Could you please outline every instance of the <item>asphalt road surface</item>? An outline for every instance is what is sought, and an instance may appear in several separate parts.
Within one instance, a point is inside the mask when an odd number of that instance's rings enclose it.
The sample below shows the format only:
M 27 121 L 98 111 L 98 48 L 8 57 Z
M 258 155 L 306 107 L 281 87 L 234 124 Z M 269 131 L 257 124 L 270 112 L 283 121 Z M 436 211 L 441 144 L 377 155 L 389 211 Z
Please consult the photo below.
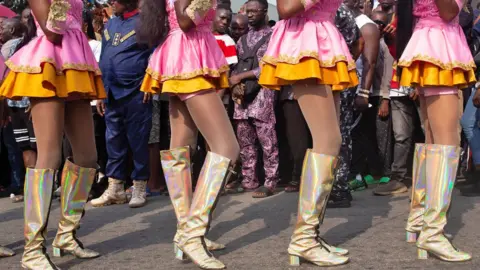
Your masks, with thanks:
M 434 259 L 422 261 L 416 259 L 416 250 L 414 246 L 405 242 L 404 227 L 408 211 L 408 195 L 389 197 L 374 197 L 370 190 L 354 193 L 353 207 L 348 209 L 329 209 L 321 230 L 325 239 L 350 250 L 351 263 L 336 269 L 480 269 L 480 198 L 461 198 L 456 191 L 446 231 L 454 236 L 454 243 L 466 251 L 473 253 L 474 258 L 471 262 L 461 263 L 447 263 Z M 92 260 L 80 260 L 70 256 L 52 259 L 63 269 L 198 269 L 191 263 L 184 263 L 174 260 L 172 241 L 176 227 L 175 216 L 168 197 L 161 196 L 150 198 L 148 206 L 138 209 L 131 209 L 126 205 L 119 205 L 100 208 L 88 208 L 80 229 L 78 235 L 86 246 L 102 253 L 102 257 Z M 295 218 L 298 194 L 281 193 L 261 201 L 253 199 L 249 193 L 239 195 L 222 197 L 216 212 L 208 238 L 227 244 L 227 249 L 215 253 L 230 269 L 241 270 L 296 269 L 319 269 L 313 265 L 305 264 L 298 268 L 289 267 L 287 249 Z M 23 241 L 23 234 L 22 204 L 13 204 L 6 198 L 0 200 L 0 243 L 14 249 L 18 254 L 11 258 L 0 258 L 0 269 L 20 269 L 20 264 Z M 52 212 L 48 229 L 48 252 L 51 253 L 51 243 L 55 234 L 59 215 L 59 202 L 55 201 L 52 206 Z

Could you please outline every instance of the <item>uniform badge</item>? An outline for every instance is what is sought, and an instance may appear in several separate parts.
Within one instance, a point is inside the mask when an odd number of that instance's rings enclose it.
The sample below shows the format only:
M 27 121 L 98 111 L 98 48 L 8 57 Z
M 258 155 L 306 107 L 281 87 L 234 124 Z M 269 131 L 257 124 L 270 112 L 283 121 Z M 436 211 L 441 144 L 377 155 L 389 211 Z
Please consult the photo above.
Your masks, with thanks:
M 104 36 L 106 41 L 109 41 L 110 40 L 110 36 L 106 28 L 104 31 Z
M 118 46 L 120 44 L 121 34 L 119 33 L 115 33 L 112 44 L 114 46 Z

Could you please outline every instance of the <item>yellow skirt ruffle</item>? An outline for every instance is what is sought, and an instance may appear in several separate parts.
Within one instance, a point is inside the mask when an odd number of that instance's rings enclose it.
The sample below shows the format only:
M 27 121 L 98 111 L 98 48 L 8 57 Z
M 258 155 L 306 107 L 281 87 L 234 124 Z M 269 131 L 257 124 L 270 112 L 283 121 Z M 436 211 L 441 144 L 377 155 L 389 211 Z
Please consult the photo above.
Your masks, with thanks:
M 258 82 L 263 86 L 270 89 L 280 90 L 281 86 L 295 84 L 297 81 L 309 79 L 313 78 L 318 80 L 318 84 L 331 85 L 333 91 L 340 91 L 358 85 L 358 78 L 355 70 L 348 70 L 347 63 L 340 61 L 333 67 L 322 67 L 317 59 L 313 58 L 304 58 L 297 64 L 278 63 L 274 65 L 267 63 L 263 63 L 261 74 Z
M 475 74 L 473 69 L 466 70 L 458 68 L 456 68 L 449 70 L 442 69 L 436 65 L 428 62 L 420 61 L 416 61 L 407 67 L 402 67 L 402 72 L 400 81 L 400 85 L 408 87 L 412 86 L 427 87 L 434 87 L 438 86 L 451 87 L 455 87 L 461 89 L 465 88 L 476 82 Z M 394 75 L 393 81 L 398 81 L 398 76 Z
M 17 73 L 12 71 L 8 74 L 0 88 L 0 96 L 12 99 L 21 99 L 22 97 L 41 98 L 57 97 L 61 98 L 78 99 L 102 99 L 107 98 L 101 77 L 92 72 L 75 70 L 66 70 L 63 74 L 58 75 L 54 66 L 49 63 L 44 63 L 42 73 Z
M 181 80 L 179 79 L 172 79 L 161 82 L 153 78 L 150 74 L 146 74 L 143 82 L 141 87 L 141 91 L 155 94 L 162 93 L 185 94 L 189 94 L 194 93 L 205 90 L 215 90 L 224 89 L 229 87 L 228 75 L 227 72 L 222 72 L 218 78 L 202 76 L 198 76 L 193 78 Z

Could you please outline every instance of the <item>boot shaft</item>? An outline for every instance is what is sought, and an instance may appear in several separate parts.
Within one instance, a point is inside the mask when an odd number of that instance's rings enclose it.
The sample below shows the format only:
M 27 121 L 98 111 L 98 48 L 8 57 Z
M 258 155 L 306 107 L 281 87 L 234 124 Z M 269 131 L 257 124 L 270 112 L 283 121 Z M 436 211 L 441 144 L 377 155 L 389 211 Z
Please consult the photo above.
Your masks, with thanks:
M 425 198 L 426 194 L 425 190 L 426 186 L 426 144 L 416 144 L 415 147 L 413 164 L 412 177 L 411 201 L 410 206 L 410 210 L 408 219 L 406 227 L 406 231 L 414 233 L 420 232 L 422 228 L 423 224 L 423 217 L 425 206 Z M 416 238 L 408 241 L 412 242 L 416 241 Z
M 167 185 L 170 198 L 174 207 L 175 213 L 179 224 L 183 224 L 185 223 L 190 210 L 192 194 L 192 185 L 191 164 L 190 149 L 187 145 L 186 147 L 181 147 L 169 150 L 161 151 L 161 162 Z

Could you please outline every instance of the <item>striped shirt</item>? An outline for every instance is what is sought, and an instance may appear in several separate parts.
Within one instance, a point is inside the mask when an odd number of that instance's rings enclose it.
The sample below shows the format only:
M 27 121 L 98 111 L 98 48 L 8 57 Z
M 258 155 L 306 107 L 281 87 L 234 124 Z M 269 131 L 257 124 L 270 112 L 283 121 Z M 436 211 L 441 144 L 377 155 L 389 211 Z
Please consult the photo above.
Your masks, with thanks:
M 237 51 L 236 50 L 236 45 L 234 41 L 229 35 L 225 34 L 221 35 L 219 34 L 215 34 L 215 39 L 216 37 L 217 42 L 225 56 L 226 60 L 229 65 L 233 65 L 238 63 Z

